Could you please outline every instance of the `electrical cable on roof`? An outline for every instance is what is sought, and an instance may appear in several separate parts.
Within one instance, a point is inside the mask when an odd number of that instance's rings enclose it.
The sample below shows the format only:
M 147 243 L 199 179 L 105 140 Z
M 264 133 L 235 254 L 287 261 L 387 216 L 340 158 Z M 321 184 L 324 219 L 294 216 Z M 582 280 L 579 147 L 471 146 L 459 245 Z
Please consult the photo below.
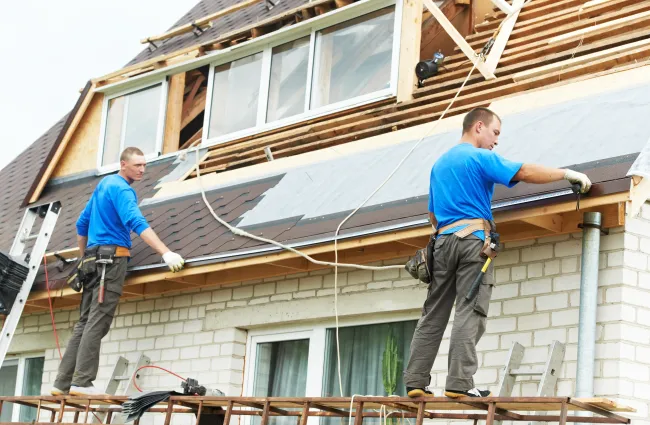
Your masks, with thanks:
M 334 237 L 334 248 L 335 262 L 317 260 L 305 253 L 277 241 L 252 234 L 229 224 L 215 213 L 207 198 L 201 177 L 200 168 L 199 146 L 195 147 L 196 157 L 195 169 L 202 198 L 205 204 L 214 218 L 234 234 L 277 246 L 296 254 L 315 264 L 334 267 L 334 298 L 336 333 L 337 365 L 340 395 L 343 396 L 342 381 L 341 377 L 338 308 L 338 266 L 367 270 L 403 269 L 402 265 L 376 266 L 367 266 L 356 264 L 338 263 L 338 237 L 341 227 L 379 191 L 388 182 L 425 138 L 432 134 L 446 114 L 451 108 L 465 86 L 480 61 L 484 61 L 487 54 L 492 46 L 504 23 L 532 0 L 527 0 L 504 19 L 494 33 L 480 53 L 474 54 L 476 58 L 473 62 L 473 66 L 447 107 L 426 133 L 416 142 L 388 176 L 369 196 L 338 225 Z

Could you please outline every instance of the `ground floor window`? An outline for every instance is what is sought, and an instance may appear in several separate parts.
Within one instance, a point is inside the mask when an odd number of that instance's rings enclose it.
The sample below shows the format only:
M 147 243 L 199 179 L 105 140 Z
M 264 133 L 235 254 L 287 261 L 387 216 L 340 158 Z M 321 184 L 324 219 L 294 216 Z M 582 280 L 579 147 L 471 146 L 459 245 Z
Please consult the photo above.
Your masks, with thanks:
M 338 359 L 336 347 L 336 328 L 331 324 L 326 323 L 321 326 L 315 326 L 290 332 L 260 332 L 250 331 L 248 348 L 244 395 L 260 397 L 270 396 L 281 397 L 336 397 L 340 395 L 337 365 Z M 384 321 L 373 323 L 344 323 L 339 328 L 339 340 L 342 384 L 345 397 L 353 394 L 374 395 L 406 395 L 402 375 L 410 353 L 410 344 L 418 320 L 407 318 L 402 320 Z M 292 425 L 296 422 L 294 417 L 271 418 L 273 425 Z M 259 418 L 251 418 L 247 423 L 253 425 L 259 424 Z M 309 418 L 310 425 L 318 424 L 318 418 Z M 320 424 L 324 425 L 331 421 L 323 420 Z
M 405 321 L 393 323 L 345 327 L 339 328 L 339 340 L 341 363 L 341 377 L 344 395 L 360 394 L 369 395 L 396 395 L 405 396 L 405 389 L 403 384 L 402 373 L 410 352 L 410 345 L 417 321 Z M 328 329 L 326 345 L 326 361 L 322 396 L 327 397 L 334 397 L 340 395 L 337 366 L 336 343 L 336 329 Z
M 6 359 L 0 368 L 0 396 L 29 395 L 40 395 L 41 389 L 44 361 L 44 357 L 40 356 L 36 357 L 22 357 Z M 19 406 L 10 403 L 3 406 L 0 416 L 0 422 L 33 422 L 36 418 L 36 409 L 28 406 Z

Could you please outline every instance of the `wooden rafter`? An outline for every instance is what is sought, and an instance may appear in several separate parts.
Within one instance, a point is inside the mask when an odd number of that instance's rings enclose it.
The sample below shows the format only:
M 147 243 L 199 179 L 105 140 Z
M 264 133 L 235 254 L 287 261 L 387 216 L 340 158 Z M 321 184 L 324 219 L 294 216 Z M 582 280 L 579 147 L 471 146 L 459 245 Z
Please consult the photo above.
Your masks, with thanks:
M 507 20 L 499 32 L 489 53 L 485 63 L 488 70 L 494 72 L 505 49 L 507 43 L 513 30 L 525 0 L 514 0 L 513 5 L 515 12 Z
M 422 0 L 405 0 L 403 6 L 400 45 L 397 96 L 397 103 L 413 99 L 413 93 L 417 85 L 417 79 L 414 71 L 416 66 L 420 59 L 420 49 L 422 29 Z
M 540 228 L 552 231 L 558 233 L 562 231 L 563 217 L 559 214 L 551 214 L 547 215 L 527 218 L 522 220 L 522 221 Z
M 444 14 L 432 0 L 423 0 L 423 3 L 426 7 L 438 21 L 445 30 L 471 62 L 477 61 L 476 53 L 464 38 L 447 18 Z M 486 80 L 496 79 L 495 75 L 487 69 L 484 62 L 478 60 L 476 67 Z
M 634 217 L 638 215 L 643 205 L 650 197 L 650 179 L 644 177 L 634 176 L 635 178 L 631 179 L 630 198 L 628 202 L 626 212 L 629 217 Z
M 172 29 L 162 34 L 148 37 L 140 41 L 143 45 L 152 42 L 160 41 L 191 32 L 197 29 L 203 30 L 212 26 L 212 21 L 237 11 L 261 2 L 263 0 L 246 0 L 191 22 Z

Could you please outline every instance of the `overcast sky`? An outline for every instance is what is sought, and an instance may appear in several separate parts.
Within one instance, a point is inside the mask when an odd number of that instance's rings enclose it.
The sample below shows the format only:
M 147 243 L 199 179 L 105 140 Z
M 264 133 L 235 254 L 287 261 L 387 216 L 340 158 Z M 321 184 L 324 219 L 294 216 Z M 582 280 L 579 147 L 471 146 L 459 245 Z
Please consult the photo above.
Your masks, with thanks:
M 163 32 L 169 28 L 199 1 L 197 0 L 22 0 L 0 2 L 0 100 L 0 170 L 72 108 L 79 95 L 79 91 L 89 79 L 100 76 L 121 68 L 144 48 L 138 41 L 147 36 Z

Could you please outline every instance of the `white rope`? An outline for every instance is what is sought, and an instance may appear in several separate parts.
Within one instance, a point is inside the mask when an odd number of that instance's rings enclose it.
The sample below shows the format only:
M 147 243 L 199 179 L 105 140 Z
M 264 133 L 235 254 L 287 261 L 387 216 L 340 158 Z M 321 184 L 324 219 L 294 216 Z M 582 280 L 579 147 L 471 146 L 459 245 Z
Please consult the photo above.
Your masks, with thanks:
M 334 251 L 335 261 L 331 262 L 318 260 L 298 250 L 274 240 L 255 235 L 233 226 L 222 219 L 215 212 L 207 199 L 200 172 L 199 146 L 195 147 L 196 157 L 195 168 L 203 201 L 214 218 L 234 234 L 276 246 L 294 253 L 317 265 L 334 266 L 334 300 L 336 332 L 337 366 L 340 393 L 343 397 L 341 373 L 341 363 L 339 333 L 338 296 L 338 266 L 367 270 L 403 269 L 403 265 L 375 266 L 367 266 L 356 264 L 338 263 L 338 238 L 340 230 L 345 223 L 355 214 L 380 190 L 384 187 L 425 138 L 432 134 L 440 122 L 451 108 L 470 78 L 480 60 L 486 60 L 480 53 L 473 62 L 473 66 L 467 76 L 447 107 L 431 127 L 412 147 L 377 188 L 337 226 L 334 236 Z M 531 0 L 528 0 L 504 19 L 499 28 L 515 13 Z M 353 414 L 350 409 L 350 422 Z M 353 395 L 351 402 L 352 407 Z
M 440 122 L 445 116 L 455 102 L 471 76 L 479 61 L 485 58 L 479 54 L 473 64 L 473 66 L 464 81 L 447 107 L 440 116 L 418 141 L 409 150 L 379 186 L 355 209 L 341 221 L 336 230 L 334 236 L 334 253 L 335 257 L 334 266 L 334 295 L 335 299 L 334 303 L 335 311 L 336 338 L 337 358 L 337 366 L 339 379 L 340 395 L 343 396 L 340 359 L 339 327 L 338 308 L 338 238 L 341 227 L 371 199 L 377 192 L 383 188 L 415 150 L 423 141 L 427 137 L 434 132 Z
M 317 265 L 332 266 L 338 266 L 354 268 L 365 270 L 374 270 L 401 269 L 404 267 L 399 265 L 383 266 L 368 266 L 355 264 L 341 263 L 339 264 L 331 262 L 318 260 L 298 250 L 274 240 L 255 235 L 233 226 L 218 216 L 215 212 L 207 199 L 200 172 L 199 149 L 197 146 L 196 151 L 196 160 L 195 167 L 202 197 L 205 204 L 214 218 L 234 234 L 277 246 L 294 253 Z

